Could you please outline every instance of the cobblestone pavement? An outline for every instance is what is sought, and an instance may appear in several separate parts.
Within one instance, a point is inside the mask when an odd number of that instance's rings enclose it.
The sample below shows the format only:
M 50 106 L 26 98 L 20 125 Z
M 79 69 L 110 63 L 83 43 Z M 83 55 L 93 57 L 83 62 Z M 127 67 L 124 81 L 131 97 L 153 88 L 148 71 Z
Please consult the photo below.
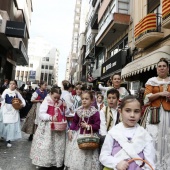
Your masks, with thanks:
M 33 164 L 32 166 L 31 160 L 29 157 L 30 150 L 31 144 L 28 140 L 29 135 L 23 133 L 22 139 L 18 140 L 19 141 L 12 142 L 12 147 L 7 149 L 5 141 L 0 140 L 0 170 L 37 170 L 35 166 Z M 56 170 L 58 169 L 54 167 L 52 168 L 39 168 L 39 170 Z

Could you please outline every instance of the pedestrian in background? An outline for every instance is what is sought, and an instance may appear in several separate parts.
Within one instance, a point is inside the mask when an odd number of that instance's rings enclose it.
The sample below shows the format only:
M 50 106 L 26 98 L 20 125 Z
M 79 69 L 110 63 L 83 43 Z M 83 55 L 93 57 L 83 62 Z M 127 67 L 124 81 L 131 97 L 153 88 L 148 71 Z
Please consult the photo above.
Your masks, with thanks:
M 7 147 L 11 147 L 12 146 L 11 141 L 14 141 L 21 138 L 20 118 L 19 114 L 19 110 L 16 110 L 12 105 L 12 99 L 15 98 L 19 98 L 21 101 L 22 102 L 21 105 L 23 108 L 26 104 L 25 101 L 20 93 L 16 90 L 17 86 L 17 81 L 15 80 L 11 80 L 9 84 L 9 88 L 4 90 L 3 94 L 2 94 L 0 99 L 2 104 L 1 106 L 2 116 L 2 121 L 3 125 L 1 127 L 1 132 L 0 136 L 4 138 L 7 142 Z
M 112 82 L 112 87 L 103 87 L 100 83 L 99 85 L 99 89 L 105 91 L 104 102 L 104 103 L 107 107 L 107 98 L 106 93 L 107 95 L 107 90 L 111 89 L 112 88 L 116 89 L 118 90 L 120 94 L 120 98 L 119 99 L 121 103 L 121 101 L 125 96 L 129 95 L 129 94 L 125 87 L 121 87 L 121 77 L 119 73 L 115 73 L 111 78 Z
M 39 85 L 39 89 L 38 87 L 35 92 L 32 94 L 31 101 L 33 103 L 32 107 L 29 112 L 24 123 L 22 127 L 22 131 L 28 134 L 30 134 L 29 139 L 27 140 L 32 141 L 33 137 L 33 135 L 35 132 L 37 125 L 38 127 L 39 119 L 39 108 L 44 99 L 47 95 L 47 83 L 45 81 L 41 81 Z

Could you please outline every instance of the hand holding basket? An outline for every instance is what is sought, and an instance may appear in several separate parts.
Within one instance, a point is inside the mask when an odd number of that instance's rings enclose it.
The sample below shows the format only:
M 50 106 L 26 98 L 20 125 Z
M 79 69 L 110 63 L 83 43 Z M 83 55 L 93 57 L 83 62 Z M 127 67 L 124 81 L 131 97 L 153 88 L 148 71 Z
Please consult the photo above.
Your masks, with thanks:
M 57 116 L 55 115 L 52 116 L 51 129 L 53 131 L 65 131 L 67 127 L 67 122 L 65 118 L 65 114 L 63 110 L 64 121 L 61 117 L 62 115 L 61 116 L 61 112 L 59 108 L 58 109 L 58 116 L 60 116 L 61 120 L 60 122 L 57 118 L 56 122 L 54 119 L 54 116 Z
M 12 100 L 12 107 L 13 105 L 14 109 L 19 110 L 23 107 L 22 105 L 22 101 L 18 98 L 14 97 Z
M 130 163 L 136 160 L 138 160 L 142 161 L 147 164 L 150 168 L 151 170 L 155 170 L 153 168 L 149 163 L 149 162 L 140 158 L 134 158 L 129 160 L 128 159 L 128 163 Z M 113 169 L 105 167 L 104 166 L 103 170 L 113 170 Z
M 77 142 L 80 149 L 87 150 L 94 150 L 99 147 L 99 143 L 100 141 L 99 137 L 93 135 L 92 125 L 91 127 L 90 125 L 91 134 L 86 135 L 85 132 L 86 129 L 85 128 L 83 135 L 84 133 L 84 137 L 81 137 L 77 139 Z

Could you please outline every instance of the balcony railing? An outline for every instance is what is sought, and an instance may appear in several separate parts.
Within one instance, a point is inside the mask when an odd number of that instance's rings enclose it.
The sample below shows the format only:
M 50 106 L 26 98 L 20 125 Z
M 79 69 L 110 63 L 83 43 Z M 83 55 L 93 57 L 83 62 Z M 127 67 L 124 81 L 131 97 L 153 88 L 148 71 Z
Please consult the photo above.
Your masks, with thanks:
M 162 18 L 161 18 L 160 14 L 150 13 L 141 20 L 135 27 L 135 45 L 140 48 L 144 48 L 150 45 L 163 37 L 163 33 L 161 33 L 161 22 Z

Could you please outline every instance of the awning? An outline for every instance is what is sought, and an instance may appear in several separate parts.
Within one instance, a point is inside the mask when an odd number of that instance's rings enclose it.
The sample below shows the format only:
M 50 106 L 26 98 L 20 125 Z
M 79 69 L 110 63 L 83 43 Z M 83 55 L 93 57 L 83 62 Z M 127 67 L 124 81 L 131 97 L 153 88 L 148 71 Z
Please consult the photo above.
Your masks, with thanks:
M 135 60 L 128 64 L 122 69 L 121 73 L 121 77 L 124 78 L 132 76 L 143 72 L 148 71 L 151 69 L 155 69 L 154 68 L 160 59 L 161 58 L 166 58 L 169 62 L 170 60 L 170 46 L 164 46 L 160 48 L 159 49 L 154 51 L 150 53 L 145 56 Z

